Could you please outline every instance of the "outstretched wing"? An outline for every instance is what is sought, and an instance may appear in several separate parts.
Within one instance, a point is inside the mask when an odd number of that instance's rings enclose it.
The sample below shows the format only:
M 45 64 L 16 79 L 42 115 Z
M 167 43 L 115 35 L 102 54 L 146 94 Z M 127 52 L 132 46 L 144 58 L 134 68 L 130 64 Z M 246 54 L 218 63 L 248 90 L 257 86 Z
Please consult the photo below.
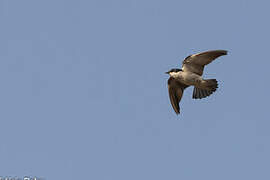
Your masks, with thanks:
M 223 55 L 227 55 L 227 51 L 225 50 L 211 50 L 213 51 L 208 51 L 192 55 L 189 56 L 184 59 L 182 67 L 183 71 L 187 71 L 195 73 L 201 76 L 203 73 L 204 66 L 210 63 L 217 58 Z
M 171 77 L 168 80 L 168 88 L 170 100 L 171 104 L 173 108 L 177 115 L 178 114 L 180 113 L 179 103 L 181 100 L 183 93 L 184 89 L 188 86 L 181 83 L 175 79 Z

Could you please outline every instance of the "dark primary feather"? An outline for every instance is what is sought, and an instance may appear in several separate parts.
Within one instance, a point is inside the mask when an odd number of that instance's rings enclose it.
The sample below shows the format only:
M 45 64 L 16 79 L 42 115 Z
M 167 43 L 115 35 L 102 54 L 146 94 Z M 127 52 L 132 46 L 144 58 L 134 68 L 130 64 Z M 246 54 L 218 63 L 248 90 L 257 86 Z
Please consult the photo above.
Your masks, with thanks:
M 180 111 L 179 102 L 180 102 L 183 94 L 184 89 L 189 86 L 186 85 L 181 83 L 175 79 L 171 77 L 168 80 L 168 88 L 170 100 L 171 104 L 173 108 L 177 115 L 178 113 L 179 115 Z

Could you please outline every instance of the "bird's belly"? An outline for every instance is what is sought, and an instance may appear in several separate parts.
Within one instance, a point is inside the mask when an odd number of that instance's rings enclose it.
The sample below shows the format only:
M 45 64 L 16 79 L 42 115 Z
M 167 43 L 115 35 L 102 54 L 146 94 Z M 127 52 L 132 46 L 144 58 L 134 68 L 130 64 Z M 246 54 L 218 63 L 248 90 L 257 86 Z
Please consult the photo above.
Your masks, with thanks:
M 200 78 L 202 77 L 198 75 L 193 73 L 181 73 L 183 74 L 179 75 L 179 77 L 178 77 L 181 82 L 187 85 L 195 85 L 195 86 L 199 84 L 200 83 L 202 78 Z

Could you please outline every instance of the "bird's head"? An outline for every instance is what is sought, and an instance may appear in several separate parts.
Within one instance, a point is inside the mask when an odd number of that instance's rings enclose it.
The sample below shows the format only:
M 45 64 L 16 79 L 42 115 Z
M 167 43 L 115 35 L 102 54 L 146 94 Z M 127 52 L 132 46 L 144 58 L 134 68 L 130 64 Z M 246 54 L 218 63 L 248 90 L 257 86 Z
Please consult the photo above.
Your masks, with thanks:
M 169 76 L 172 76 L 174 74 L 180 72 L 178 71 L 182 71 L 182 69 L 173 68 L 175 69 L 171 69 L 170 71 L 164 73 L 171 75 Z

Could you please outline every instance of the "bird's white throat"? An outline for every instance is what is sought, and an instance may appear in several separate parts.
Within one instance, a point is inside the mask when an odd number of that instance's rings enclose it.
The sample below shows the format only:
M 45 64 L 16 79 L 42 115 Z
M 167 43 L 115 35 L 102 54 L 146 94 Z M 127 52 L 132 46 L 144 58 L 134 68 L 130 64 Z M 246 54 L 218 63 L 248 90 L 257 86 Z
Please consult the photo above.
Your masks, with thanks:
M 178 72 L 170 72 L 169 75 L 174 78 L 179 77 L 180 73 L 180 71 Z

